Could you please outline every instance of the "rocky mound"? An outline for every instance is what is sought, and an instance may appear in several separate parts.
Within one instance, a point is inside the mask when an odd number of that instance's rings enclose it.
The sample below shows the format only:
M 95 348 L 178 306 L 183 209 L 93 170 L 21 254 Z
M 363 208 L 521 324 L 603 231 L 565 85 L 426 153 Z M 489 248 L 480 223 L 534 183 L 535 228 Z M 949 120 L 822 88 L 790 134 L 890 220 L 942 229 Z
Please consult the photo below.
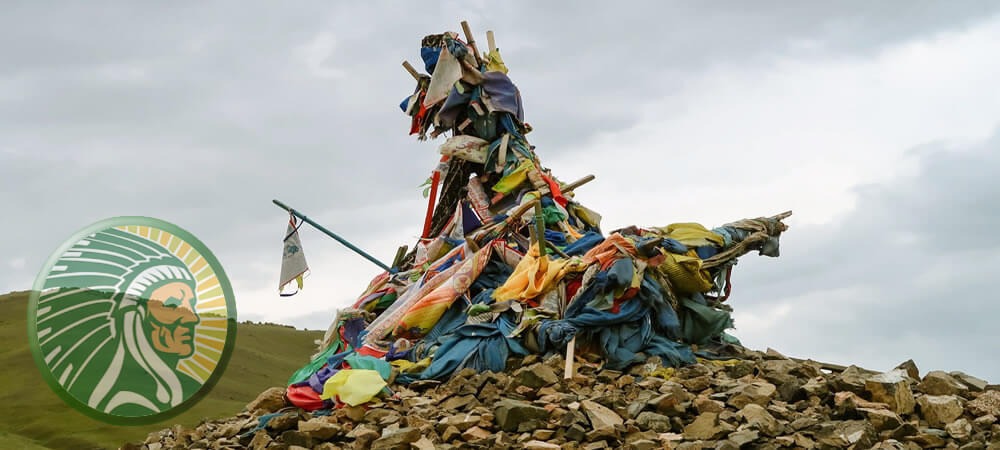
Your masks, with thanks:
M 266 390 L 236 417 L 204 423 L 192 430 L 175 427 L 150 434 L 144 443 L 125 445 L 125 449 L 338 449 L 457 449 L 461 448 L 592 449 L 612 448 L 643 449 L 833 448 L 882 449 L 949 448 L 974 449 L 1000 448 L 1000 387 L 960 372 L 933 371 L 922 376 L 910 360 L 891 372 L 878 373 L 851 366 L 839 371 L 817 362 L 792 360 L 775 353 L 746 351 L 737 359 L 708 361 L 678 369 L 663 368 L 657 358 L 621 371 L 602 369 L 599 365 L 578 361 L 577 376 L 562 380 L 563 357 L 556 355 L 543 361 L 534 354 L 507 364 L 516 370 L 506 373 L 462 371 L 446 382 L 420 381 L 399 388 L 385 402 L 310 413 L 288 403 L 282 387 Z

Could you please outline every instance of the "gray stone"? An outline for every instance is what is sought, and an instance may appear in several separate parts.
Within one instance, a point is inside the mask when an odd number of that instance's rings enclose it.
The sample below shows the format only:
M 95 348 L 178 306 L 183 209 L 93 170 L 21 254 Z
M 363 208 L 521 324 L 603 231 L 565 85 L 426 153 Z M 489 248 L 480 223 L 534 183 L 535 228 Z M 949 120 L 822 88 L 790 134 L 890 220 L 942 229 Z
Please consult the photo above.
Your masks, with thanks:
M 878 373 L 869 371 L 852 365 L 842 372 L 831 381 L 835 391 L 849 391 L 859 395 L 865 392 L 865 379 Z
M 902 420 L 898 415 L 891 411 L 884 409 L 862 408 L 858 408 L 858 412 L 862 413 L 872 424 L 876 431 L 879 432 L 896 429 L 902 424 Z
M 699 415 L 696 419 L 684 428 L 683 435 L 687 440 L 713 440 L 733 431 L 733 426 L 719 420 L 719 415 L 715 413 L 704 413 Z
M 558 445 L 545 442 L 537 440 L 532 440 L 523 444 L 525 450 L 559 450 L 561 447 Z
M 729 434 L 728 439 L 736 444 L 741 447 L 754 441 L 759 438 L 759 434 L 756 430 L 744 429 Z
M 801 389 L 809 396 L 815 396 L 823 399 L 829 392 L 828 384 L 825 378 L 821 377 L 813 377 L 804 384 Z
M 937 448 L 944 447 L 947 443 L 948 434 L 942 430 L 926 428 L 921 428 L 917 434 L 906 439 L 907 441 L 912 442 L 918 445 L 922 448 Z
M 282 433 L 280 437 L 281 441 L 291 446 L 296 445 L 308 448 L 312 447 L 312 438 L 306 434 L 296 430 L 287 430 Z
M 672 426 L 669 417 L 651 412 L 647 411 L 639 414 L 636 419 L 636 423 L 639 428 L 644 431 L 649 430 L 659 433 L 671 432 Z
M 902 370 L 897 369 L 886 373 L 870 377 L 865 382 L 865 388 L 871 395 L 873 401 L 888 404 L 889 408 L 898 414 L 908 414 L 912 412 L 914 408 L 914 398 L 909 386 L 908 375 Z
M 508 399 L 504 399 L 496 403 L 494 411 L 495 420 L 497 424 L 503 431 L 514 432 L 518 431 L 522 424 L 531 421 L 547 421 L 549 416 L 549 412 L 543 408 L 538 407 L 526 402 Z
M 941 428 L 952 422 L 961 416 L 963 412 L 962 402 L 960 398 L 952 395 L 942 396 L 925 395 L 918 398 L 917 402 L 920 407 L 921 415 L 931 427 L 937 428 Z
M 323 441 L 331 439 L 342 431 L 342 427 L 338 424 L 332 423 L 322 416 L 305 421 L 298 422 L 298 430 L 304 434 L 318 441 Z
M 732 395 L 727 403 L 736 408 L 741 409 L 748 404 L 753 403 L 762 406 L 766 406 L 775 395 L 777 391 L 776 387 L 770 383 L 762 381 L 758 381 L 742 385 L 733 390 Z
M 590 421 L 592 429 L 597 430 L 605 428 L 612 428 L 618 425 L 623 425 L 623 419 L 610 409 L 600 404 L 590 400 L 585 400 L 581 402 L 581 408 Z
M 559 378 L 551 367 L 542 363 L 538 363 L 530 366 L 521 368 L 514 372 L 513 377 L 511 382 L 517 386 L 526 386 L 535 389 L 555 384 L 559 382 Z
M 773 437 L 781 434 L 784 428 L 779 421 L 772 416 L 764 407 L 756 404 L 748 404 L 739 412 L 739 416 L 746 422 L 746 428 L 760 431 L 762 434 Z
M 390 450 L 404 448 L 408 448 L 410 444 L 420 439 L 421 435 L 419 429 L 409 427 L 404 428 L 400 428 L 394 431 L 390 431 L 374 441 L 371 448 L 374 450 Z
M 985 390 L 989 384 L 988 382 L 960 371 L 954 371 L 949 374 L 962 383 L 972 391 L 977 392 Z
M 839 448 L 846 448 L 852 446 L 855 448 L 870 448 L 878 441 L 877 434 L 871 424 L 866 421 L 845 421 L 841 422 L 828 422 L 821 424 L 820 428 L 815 434 L 815 438 L 818 443 Z

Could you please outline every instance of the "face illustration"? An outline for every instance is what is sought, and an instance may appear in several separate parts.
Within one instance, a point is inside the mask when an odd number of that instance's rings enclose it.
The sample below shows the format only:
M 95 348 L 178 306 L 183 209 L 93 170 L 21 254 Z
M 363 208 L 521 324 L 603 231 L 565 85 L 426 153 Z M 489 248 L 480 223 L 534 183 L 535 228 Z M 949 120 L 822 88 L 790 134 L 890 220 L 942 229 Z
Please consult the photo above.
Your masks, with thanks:
M 180 281 L 175 281 L 163 285 L 153 290 L 148 299 L 147 328 L 152 345 L 158 352 L 171 354 L 181 357 L 191 356 L 194 350 L 194 328 L 200 321 L 196 309 L 196 300 L 192 287 L 187 283 Z

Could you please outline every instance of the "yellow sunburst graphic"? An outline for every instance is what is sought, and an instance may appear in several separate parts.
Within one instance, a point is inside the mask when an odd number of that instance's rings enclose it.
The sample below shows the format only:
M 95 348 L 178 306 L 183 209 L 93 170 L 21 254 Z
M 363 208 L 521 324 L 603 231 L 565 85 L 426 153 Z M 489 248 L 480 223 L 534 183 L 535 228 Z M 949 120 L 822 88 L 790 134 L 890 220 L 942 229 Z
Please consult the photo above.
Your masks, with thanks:
M 227 321 L 230 314 L 222 286 L 215 272 L 209 263 L 196 249 L 181 238 L 163 230 L 147 226 L 136 226 L 118 226 L 118 229 L 159 244 L 184 263 L 196 280 L 196 309 L 201 321 L 195 326 L 194 353 L 190 357 L 180 360 L 176 369 L 203 384 L 210 378 L 222 356 L 227 336 Z

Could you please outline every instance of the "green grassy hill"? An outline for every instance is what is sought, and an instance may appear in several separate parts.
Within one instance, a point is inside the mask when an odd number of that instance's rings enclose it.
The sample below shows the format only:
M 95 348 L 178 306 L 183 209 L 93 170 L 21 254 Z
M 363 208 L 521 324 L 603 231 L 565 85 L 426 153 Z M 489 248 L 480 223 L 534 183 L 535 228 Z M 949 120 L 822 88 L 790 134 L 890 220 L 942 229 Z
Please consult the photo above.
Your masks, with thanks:
M 44 383 L 32 358 L 26 331 L 27 292 L 0 295 L 0 405 L 0 449 L 114 449 L 126 442 L 143 440 L 149 432 L 166 428 L 178 423 L 187 427 L 197 425 L 201 420 L 233 416 L 267 387 L 283 385 L 291 374 L 305 364 L 314 350 L 313 341 L 321 337 L 322 332 L 297 330 L 275 325 L 239 324 L 236 347 L 225 374 L 209 395 L 182 415 L 161 423 L 135 427 L 119 427 L 92 420 L 64 404 Z

